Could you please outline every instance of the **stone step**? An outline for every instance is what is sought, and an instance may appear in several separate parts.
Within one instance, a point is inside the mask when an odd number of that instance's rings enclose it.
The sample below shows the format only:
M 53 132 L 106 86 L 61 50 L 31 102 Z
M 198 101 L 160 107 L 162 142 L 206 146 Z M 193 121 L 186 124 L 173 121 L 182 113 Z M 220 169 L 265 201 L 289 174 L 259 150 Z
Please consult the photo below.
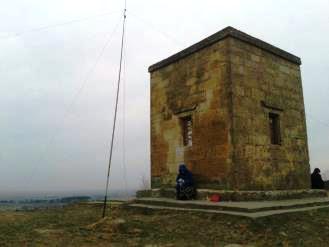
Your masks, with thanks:
M 190 209 L 202 209 L 209 210 L 228 211 L 246 213 L 258 212 L 274 210 L 293 209 L 318 206 L 329 206 L 329 197 L 323 198 L 313 198 L 295 199 L 287 200 L 265 201 L 256 201 L 228 202 L 213 202 L 202 200 L 198 200 L 182 201 L 173 199 L 163 198 L 138 198 L 134 200 L 133 204 L 140 204 L 153 206 L 174 207 Z
M 144 209 L 153 210 L 172 210 L 179 211 L 196 212 L 200 213 L 221 214 L 230 215 L 244 217 L 253 218 L 253 219 L 270 216 L 273 215 L 284 214 L 300 212 L 308 211 L 312 210 L 316 210 L 324 208 L 329 208 L 329 205 L 321 206 L 306 207 L 298 208 L 286 209 L 276 210 L 272 210 L 256 212 L 244 212 L 217 210 L 207 209 L 187 208 L 168 206 L 160 206 L 144 204 L 137 203 L 139 204 L 132 203 L 125 206 L 132 208 Z
M 310 190 L 312 189 L 304 190 L 287 190 L 265 191 L 238 191 L 222 190 L 218 190 L 203 188 L 197 188 L 197 200 L 205 200 L 215 194 L 220 195 L 222 201 L 269 201 L 280 200 L 297 199 L 308 198 L 323 197 L 327 197 L 327 191 L 323 190 Z M 162 188 L 160 189 L 154 189 L 137 191 L 136 196 L 139 198 L 147 197 L 166 198 L 176 199 L 176 190 L 173 188 Z

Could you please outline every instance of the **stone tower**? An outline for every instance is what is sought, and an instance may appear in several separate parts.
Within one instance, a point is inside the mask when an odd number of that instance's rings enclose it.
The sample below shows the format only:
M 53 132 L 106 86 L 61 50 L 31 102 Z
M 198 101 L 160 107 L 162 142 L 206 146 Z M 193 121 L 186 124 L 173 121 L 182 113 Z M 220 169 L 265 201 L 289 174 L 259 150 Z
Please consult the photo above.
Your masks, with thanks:
M 193 173 L 199 187 L 223 189 L 254 190 L 302 189 L 309 188 L 309 161 L 304 104 L 300 68 L 301 62 L 300 58 L 231 27 L 228 27 L 189 47 L 149 67 L 151 78 L 151 170 L 152 188 L 174 186 L 179 163 L 185 163 Z

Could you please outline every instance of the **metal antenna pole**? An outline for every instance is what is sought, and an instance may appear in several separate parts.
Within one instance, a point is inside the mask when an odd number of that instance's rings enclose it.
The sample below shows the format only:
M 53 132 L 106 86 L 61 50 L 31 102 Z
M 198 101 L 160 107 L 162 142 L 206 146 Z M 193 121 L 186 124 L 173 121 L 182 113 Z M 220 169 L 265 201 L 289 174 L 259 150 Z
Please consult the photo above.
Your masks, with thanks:
M 103 210 L 102 217 L 104 218 L 106 215 L 107 200 L 109 184 L 110 172 L 111 164 L 112 160 L 113 148 L 115 134 L 116 120 L 117 116 L 117 112 L 119 96 L 120 88 L 121 77 L 122 63 L 123 57 L 124 37 L 125 33 L 126 13 L 126 2 L 125 5 L 123 16 L 122 34 L 121 43 L 120 60 L 118 76 L 117 88 L 116 97 L 115 108 L 113 125 L 111 141 L 110 152 L 107 175 L 106 188 L 104 200 Z

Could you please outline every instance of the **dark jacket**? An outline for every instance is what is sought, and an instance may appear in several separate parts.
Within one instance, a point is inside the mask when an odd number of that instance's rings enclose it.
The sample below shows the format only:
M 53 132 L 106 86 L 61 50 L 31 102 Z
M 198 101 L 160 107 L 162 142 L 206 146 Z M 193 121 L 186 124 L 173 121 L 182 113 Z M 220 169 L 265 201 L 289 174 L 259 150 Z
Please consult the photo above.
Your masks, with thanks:
M 313 173 L 311 175 L 311 179 L 312 189 L 324 189 L 324 181 L 323 181 L 321 176 L 320 171 L 319 169 L 315 169 Z
M 180 165 L 179 168 L 179 173 L 176 178 L 177 187 L 178 185 L 185 187 L 194 186 L 194 182 L 192 174 L 186 167 L 185 165 Z M 180 185 L 180 181 L 182 181 L 184 182 Z

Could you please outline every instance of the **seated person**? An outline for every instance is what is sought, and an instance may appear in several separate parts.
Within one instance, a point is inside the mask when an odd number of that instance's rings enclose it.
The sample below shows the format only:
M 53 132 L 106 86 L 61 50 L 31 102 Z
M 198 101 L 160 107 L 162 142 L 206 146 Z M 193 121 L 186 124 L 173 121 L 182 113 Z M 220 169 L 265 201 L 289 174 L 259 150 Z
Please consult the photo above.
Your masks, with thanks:
M 319 168 L 315 168 L 312 174 L 311 175 L 311 181 L 312 189 L 324 189 L 324 181 L 322 179 L 320 172 L 321 172 Z
M 179 167 L 179 174 L 177 175 L 176 182 L 176 198 L 179 200 L 187 200 L 194 199 L 196 195 L 196 190 L 194 184 L 192 173 L 186 168 L 185 164 L 181 164 Z

